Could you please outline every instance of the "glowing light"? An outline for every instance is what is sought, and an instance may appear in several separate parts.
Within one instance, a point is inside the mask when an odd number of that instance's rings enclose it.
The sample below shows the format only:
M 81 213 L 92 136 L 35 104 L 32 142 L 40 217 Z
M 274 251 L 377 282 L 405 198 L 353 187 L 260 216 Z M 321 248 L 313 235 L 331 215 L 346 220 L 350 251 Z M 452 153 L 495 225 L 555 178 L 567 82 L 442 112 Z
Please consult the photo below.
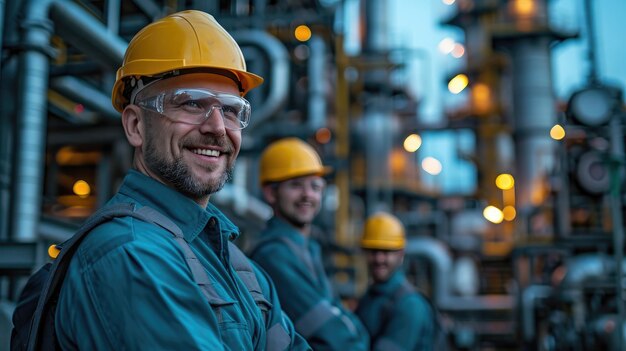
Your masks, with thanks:
M 497 176 L 495 182 L 496 185 L 499 189 L 506 190 L 513 188 L 514 184 L 514 179 L 512 175 L 504 173 Z
M 310 39 L 312 34 L 311 30 L 308 26 L 304 25 L 299 25 L 294 31 L 294 35 L 297 40 L 302 42 L 306 42 Z
M 515 13 L 521 17 L 528 17 L 534 15 L 536 11 L 536 5 L 534 0 L 515 0 L 513 3 L 513 8 Z
M 503 215 L 503 219 L 507 221 L 511 221 L 515 219 L 516 215 L 516 211 L 515 207 L 511 206 L 505 206 L 502 211 Z
M 332 134 L 329 128 L 324 127 L 318 129 L 315 134 L 315 138 L 318 143 L 322 144 L 326 144 L 331 140 Z
M 486 207 L 483 211 L 483 216 L 489 221 L 493 223 L 497 224 L 502 222 L 504 218 L 503 213 L 501 210 L 494 206 L 491 206 L 491 205 Z
M 449 83 L 448 84 L 448 88 L 450 92 L 454 94 L 458 94 L 464 90 L 468 85 L 469 81 L 468 77 L 464 74 L 458 74 L 458 75 L 451 79 Z
M 455 44 L 454 40 L 448 37 L 449 38 L 447 38 L 442 39 L 438 45 L 438 48 L 442 54 L 448 54 L 450 53 L 454 50 L 455 46 Z
M 472 85 L 471 95 L 474 106 L 477 112 L 482 113 L 488 112 L 491 107 L 491 93 L 490 89 L 486 84 L 482 83 L 477 83 Z
M 561 125 L 557 124 L 551 128 L 550 133 L 551 138 L 555 140 L 562 140 L 565 136 L 565 131 L 563 127 Z
M 418 150 L 422 143 L 422 141 L 421 137 L 417 134 L 411 134 L 405 139 L 403 144 L 404 148 L 407 152 L 415 152 Z
M 440 161 L 433 157 L 427 157 L 422 160 L 422 166 L 423 170 L 432 175 L 438 175 L 442 170 L 442 165 Z
M 461 58 L 465 53 L 465 48 L 462 44 L 458 43 L 455 43 L 452 52 L 451 50 L 451 55 L 455 58 Z
M 452 5 L 454 4 L 456 0 L 442 0 L 442 2 L 446 5 Z
M 85 109 L 83 105 L 81 104 L 76 104 L 74 107 L 74 112 L 78 114 L 79 114 L 85 111 Z
M 393 174 L 398 174 L 398 175 L 402 174 L 406 170 L 407 164 L 407 160 L 406 158 L 407 154 L 402 152 L 400 149 L 395 149 L 391 154 L 389 160 L 389 165 Z
M 72 190 L 73 189 L 74 194 L 82 198 L 85 198 L 89 196 L 91 192 L 91 189 L 89 185 L 86 181 L 82 180 L 79 180 L 74 183 Z

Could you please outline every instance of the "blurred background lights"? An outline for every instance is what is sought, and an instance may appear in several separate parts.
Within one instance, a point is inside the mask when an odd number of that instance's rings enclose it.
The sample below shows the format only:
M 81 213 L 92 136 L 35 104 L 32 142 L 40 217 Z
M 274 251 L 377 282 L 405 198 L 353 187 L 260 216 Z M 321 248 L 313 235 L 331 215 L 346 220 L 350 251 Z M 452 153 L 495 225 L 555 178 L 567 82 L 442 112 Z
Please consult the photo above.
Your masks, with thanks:
M 493 223 L 497 224 L 502 222 L 504 218 L 503 213 L 501 210 L 494 206 L 489 205 L 491 206 L 488 206 L 483 210 L 483 214 L 484 218 Z
M 565 136 L 565 131 L 563 127 L 561 125 L 557 124 L 551 128 L 550 133 L 551 138 L 555 140 L 562 140 Z
M 308 26 L 304 25 L 299 25 L 294 31 L 294 35 L 297 40 L 302 42 L 306 42 L 310 39 L 312 34 L 310 29 Z
M 403 145 L 405 150 L 408 152 L 415 152 L 418 150 L 422 143 L 422 141 L 421 137 L 417 134 L 412 134 L 408 136 L 407 136 L 405 140 Z
M 499 189 L 506 190 L 513 188 L 514 184 L 514 179 L 512 175 L 504 173 L 497 176 L 495 182 L 496 185 Z
M 460 58 L 464 55 L 465 51 L 465 47 L 461 44 L 459 43 L 455 43 L 451 52 L 451 55 L 456 58 Z
M 77 180 L 74 184 L 72 189 L 75 195 L 80 196 L 78 197 L 84 198 L 88 197 L 90 195 L 91 189 L 89 185 L 86 181 L 82 180 Z
M 452 5 L 454 4 L 456 0 L 442 0 L 442 2 L 446 5 Z
M 438 175 L 442 170 L 442 165 L 440 161 L 433 157 L 427 157 L 422 160 L 422 166 L 423 170 L 432 175 Z
M 315 138 L 318 143 L 322 144 L 326 144 L 331 140 L 332 134 L 329 128 L 323 127 L 317 130 L 315 134 Z
M 512 221 L 516 216 L 516 210 L 514 206 L 512 206 L 508 205 L 510 206 L 505 206 L 502 211 L 503 217 L 504 220 L 508 221 Z
M 469 81 L 468 77 L 464 74 L 459 74 L 452 78 L 448 84 L 448 88 L 450 92 L 454 94 L 458 94 L 464 90 L 468 85 Z
M 440 41 L 439 45 L 438 43 L 438 48 L 440 52 L 444 54 L 448 54 L 452 52 L 455 48 L 455 44 L 454 40 L 448 37 Z

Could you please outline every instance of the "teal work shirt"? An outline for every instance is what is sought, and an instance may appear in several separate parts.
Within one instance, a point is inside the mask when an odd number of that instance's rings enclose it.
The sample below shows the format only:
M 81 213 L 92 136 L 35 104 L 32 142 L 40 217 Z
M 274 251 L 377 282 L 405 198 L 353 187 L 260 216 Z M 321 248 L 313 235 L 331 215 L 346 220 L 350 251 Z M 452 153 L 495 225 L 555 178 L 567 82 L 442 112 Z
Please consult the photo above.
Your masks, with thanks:
M 354 351 L 369 349 L 369 337 L 364 327 L 355 315 L 343 307 L 333 295 L 330 284 L 322 266 L 321 250 L 318 243 L 303 236 L 292 226 L 280 218 L 274 217 L 268 223 L 267 227 L 261 234 L 261 240 L 250 256 L 271 276 L 274 282 L 284 310 L 293 322 L 298 332 L 305 337 L 315 351 L 329 350 Z M 292 243 L 291 247 L 284 239 Z
M 186 240 L 205 270 L 216 292 L 225 301 L 209 303 L 194 280 L 180 247 L 169 232 L 158 226 L 129 217 L 116 218 L 97 227 L 84 239 L 73 257 L 61 291 L 55 319 L 58 340 L 63 350 L 266 350 L 267 326 L 282 323 L 290 338 L 290 349 L 310 350 L 306 341 L 294 331 L 291 321 L 284 317 L 272 281 L 257 266 L 252 265 L 264 295 L 273 306 L 266 320 L 244 284 L 229 263 L 228 241 L 238 237 L 238 229 L 211 203 L 205 209 L 184 195 L 136 171 L 130 171 L 117 194 L 111 199 L 110 203 L 133 203 L 140 207 L 148 206 L 162 213 L 180 227 Z
M 387 282 L 371 285 L 365 294 L 359 301 L 356 313 L 365 325 L 371 337 L 372 350 L 380 351 L 411 350 L 433 350 L 435 326 L 435 317 L 430 303 L 417 291 L 406 294 L 393 302 L 393 295 L 402 285 L 408 283 L 402 270 L 397 270 Z

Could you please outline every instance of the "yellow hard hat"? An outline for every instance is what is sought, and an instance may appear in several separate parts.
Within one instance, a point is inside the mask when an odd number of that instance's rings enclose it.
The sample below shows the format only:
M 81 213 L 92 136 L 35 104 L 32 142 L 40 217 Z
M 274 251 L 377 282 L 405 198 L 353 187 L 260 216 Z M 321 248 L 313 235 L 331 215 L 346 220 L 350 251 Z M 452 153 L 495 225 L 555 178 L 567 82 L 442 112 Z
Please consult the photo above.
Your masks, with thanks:
M 180 70 L 197 69 L 211 73 L 221 74 L 231 78 L 240 85 L 240 91 L 242 96 L 263 82 L 263 78 L 251 73 L 247 72 L 244 57 L 239 46 L 226 30 L 210 15 L 204 12 L 195 10 L 189 10 L 173 14 L 156 21 L 147 26 L 137 33 L 131 41 L 126 51 L 122 65 L 117 71 L 116 80 L 112 92 L 112 103 L 115 109 L 121 112 L 129 101 L 128 92 L 125 92 L 126 81 L 131 77 L 152 77 Z
M 274 142 L 267 147 L 262 153 L 260 161 L 260 183 L 277 182 L 302 176 L 313 175 L 323 176 L 331 171 L 331 167 L 323 166 L 319 156 L 315 150 L 308 144 L 297 138 L 285 138 Z
M 386 213 L 380 212 L 369 217 L 366 221 L 361 243 L 362 248 L 368 249 L 391 250 L 397 250 L 404 249 L 406 243 L 404 225 L 394 216 Z

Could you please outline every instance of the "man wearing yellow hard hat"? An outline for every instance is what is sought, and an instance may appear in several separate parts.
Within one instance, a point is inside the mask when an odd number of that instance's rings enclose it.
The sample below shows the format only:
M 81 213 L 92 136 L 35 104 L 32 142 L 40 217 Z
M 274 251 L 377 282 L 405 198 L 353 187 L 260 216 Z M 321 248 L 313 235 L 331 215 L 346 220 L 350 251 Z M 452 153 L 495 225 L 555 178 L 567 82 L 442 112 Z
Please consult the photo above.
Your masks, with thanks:
M 264 198 L 274 211 L 274 216 L 269 221 L 267 227 L 260 235 L 260 241 L 252 251 L 251 257 L 273 278 L 284 310 L 293 321 L 297 331 L 305 337 L 314 350 L 336 350 L 347 351 L 367 350 L 369 338 L 363 326 L 353 314 L 343 307 L 335 297 L 323 267 L 320 246 L 311 236 L 312 222 L 319 211 L 326 183 L 323 176 L 329 172 L 329 168 L 322 165 L 319 155 L 310 145 L 297 138 L 286 138 L 274 142 L 263 151 L 260 161 L 260 181 Z
M 126 136 L 134 151 L 133 164 L 120 189 L 105 207 L 112 208 L 120 204 L 129 204 L 134 211 L 143 214 L 143 221 L 132 216 L 114 218 L 99 225 L 85 238 L 73 257 L 61 291 L 56 314 L 56 333 L 61 349 L 100 350 L 265 350 L 310 349 L 305 340 L 294 331 L 291 322 L 285 318 L 271 280 L 230 242 L 239 235 L 239 230 L 219 209 L 209 202 L 211 195 L 221 189 L 230 176 L 242 142 L 242 131 L 249 123 L 252 108 L 243 95 L 263 82 L 262 78 L 247 71 L 241 48 L 211 15 L 198 11 L 183 11 L 160 19 L 141 30 L 130 42 L 112 92 L 112 105 L 119 111 Z
M 429 350 L 438 351 L 434 342 L 436 323 L 435 314 L 431 305 L 408 281 L 403 272 L 404 249 L 406 243 L 404 226 L 395 216 L 383 212 L 379 212 L 369 217 L 365 223 L 361 246 L 364 250 L 367 262 L 371 283 L 366 293 L 359 301 L 356 313 L 365 325 L 371 337 L 372 350 Z

